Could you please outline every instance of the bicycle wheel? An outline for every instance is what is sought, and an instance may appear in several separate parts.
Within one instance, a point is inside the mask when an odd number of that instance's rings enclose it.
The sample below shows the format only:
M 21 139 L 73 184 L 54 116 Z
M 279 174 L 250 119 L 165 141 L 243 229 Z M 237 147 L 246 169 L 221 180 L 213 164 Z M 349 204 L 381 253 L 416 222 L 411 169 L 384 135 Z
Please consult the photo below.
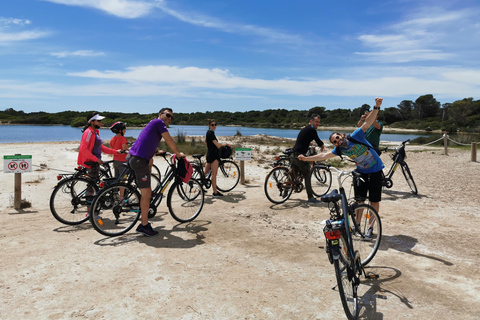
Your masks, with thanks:
M 100 233 L 107 236 L 116 236 L 121 235 L 129 231 L 135 224 L 139 218 L 141 213 L 140 206 L 140 194 L 134 186 L 127 184 L 113 184 L 99 191 L 92 202 L 90 221 L 95 229 Z
M 362 260 L 361 262 L 362 266 L 366 266 L 373 258 L 378 250 L 381 241 L 382 231 L 381 220 L 376 210 L 370 205 L 363 203 L 361 204 L 353 204 L 353 217 L 356 217 L 358 223 L 354 224 L 352 218 L 352 214 L 349 214 L 349 221 L 354 249 L 359 251 Z
M 158 167 L 154 164 L 153 165 L 151 170 L 151 174 L 156 176 L 157 177 L 160 182 L 161 180 L 161 173 Z M 152 184 L 152 190 L 154 189 Z
M 182 223 L 192 221 L 199 215 L 203 207 L 204 201 L 204 193 L 198 180 L 191 178 L 187 184 L 178 179 L 170 188 L 167 198 L 167 206 L 172 217 L 177 221 Z
M 240 170 L 237 164 L 230 160 L 221 160 L 219 166 L 217 173 L 217 189 L 223 192 L 228 192 L 235 188 L 239 181 L 240 177 Z
M 89 207 L 95 194 L 99 189 L 91 179 L 75 176 L 74 177 L 62 180 L 57 184 L 52 193 L 50 199 L 50 209 L 53 216 L 60 222 L 69 225 L 78 225 L 88 220 Z
M 264 187 L 264 191 L 269 201 L 273 203 L 278 204 L 285 202 L 291 195 L 293 191 L 291 180 L 289 174 L 289 169 L 285 167 L 276 167 L 268 173 L 265 182 Z
M 334 262 L 335 271 L 337 282 L 338 289 L 342 303 L 343 308 L 347 318 L 353 320 L 358 318 L 359 312 L 357 290 L 359 283 L 360 269 L 355 267 L 355 263 L 352 258 L 348 263 L 344 263 L 341 259 L 335 259 Z M 358 257 L 357 251 L 355 257 Z
M 327 167 L 316 165 L 312 167 L 310 174 L 311 176 L 311 182 L 313 194 L 318 197 L 327 194 L 331 186 L 332 182 L 332 176 L 330 171 Z
M 161 185 L 161 181 L 155 174 L 151 174 L 151 187 L 152 191 L 157 190 Z
M 417 194 L 418 192 L 417 187 L 412 176 L 408 166 L 406 163 L 402 163 L 401 167 L 402 169 L 402 171 L 407 183 L 409 186 L 413 194 Z
M 193 178 L 200 182 L 200 183 L 205 189 L 209 189 L 211 186 L 211 180 L 204 176 L 203 167 L 199 165 L 193 165 L 193 170 L 192 178 Z M 202 178 L 203 176 L 203 180 Z

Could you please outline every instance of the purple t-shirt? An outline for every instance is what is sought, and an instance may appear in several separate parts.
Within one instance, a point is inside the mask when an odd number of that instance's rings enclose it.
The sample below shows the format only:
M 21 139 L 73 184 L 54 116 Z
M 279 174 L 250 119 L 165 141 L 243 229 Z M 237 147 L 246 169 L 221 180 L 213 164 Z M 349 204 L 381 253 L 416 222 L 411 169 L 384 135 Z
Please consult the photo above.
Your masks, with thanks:
M 101 159 L 101 153 L 102 155 L 101 148 L 103 141 L 97 133 L 95 131 L 95 141 L 94 146 L 92 150 L 92 154 L 98 158 L 99 159 Z
M 131 148 L 128 154 L 135 156 L 143 158 L 148 160 L 153 157 L 162 138 L 162 134 L 168 131 L 163 121 L 157 118 L 149 122 L 146 127 L 142 130 L 137 139 Z

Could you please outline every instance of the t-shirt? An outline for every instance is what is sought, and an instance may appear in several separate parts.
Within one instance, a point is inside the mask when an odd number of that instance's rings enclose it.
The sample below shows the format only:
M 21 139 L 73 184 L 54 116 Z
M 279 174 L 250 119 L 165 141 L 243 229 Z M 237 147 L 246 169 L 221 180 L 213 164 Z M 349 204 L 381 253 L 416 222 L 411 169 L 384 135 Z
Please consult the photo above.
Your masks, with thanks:
M 371 149 L 367 148 L 365 145 L 353 143 L 349 141 L 348 148 L 341 148 L 342 154 L 347 156 L 355 162 L 357 166 L 357 170 L 362 173 L 372 173 L 377 172 L 383 169 L 384 165 L 382 161 L 373 148 Z M 361 128 L 357 128 L 351 135 L 351 137 L 359 142 L 369 145 L 366 139 L 365 132 Z M 338 155 L 335 147 L 332 151 L 335 155 Z
M 95 132 L 95 142 L 92 150 L 92 154 L 98 158 L 99 159 L 101 159 L 101 147 L 103 143 L 103 140 L 102 140 L 97 132 Z
M 113 149 L 117 150 L 118 149 L 122 149 L 122 145 L 125 144 L 127 144 L 127 139 L 123 136 L 119 135 L 121 136 L 115 136 L 111 139 L 110 143 L 110 147 Z M 127 154 L 116 154 L 113 156 L 113 160 L 117 161 L 126 162 L 126 160 Z
M 365 133 L 367 141 L 368 141 L 374 146 L 378 148 L 379 147 L 380 137 L 381 134 L 383 130 L 383 123 L 379 121 L 378 122 L 381 128 L 379 129 L 378 129 L 373 125 L 370 126 Z
M 213 141 L 215 140 L 219 141 L 217 139 L 214 131 L 209 129 L 206 134 L 206 135 L 207 150 L 208 148 L 207 155 L 216 156 L 217 156 L 219 152 L 217 147 L 214 143 Z
M 146 127 L 142 130 L 137 139 L 131 148 L 129 154 L 149 160 L 153 157 L 162 138 L 162 134 L 169 131 L 162 120 L 157 118 L 149 122 Z
M 324 144 L 320 139 L 316 130 L 312 125 L 308 125 L 302 129 L 299 133 L 294 147 L 294 151 L 301 154 L 306 155 L 306 154 L 311 143 L 314 139 L 319 147 L 320 147 Z

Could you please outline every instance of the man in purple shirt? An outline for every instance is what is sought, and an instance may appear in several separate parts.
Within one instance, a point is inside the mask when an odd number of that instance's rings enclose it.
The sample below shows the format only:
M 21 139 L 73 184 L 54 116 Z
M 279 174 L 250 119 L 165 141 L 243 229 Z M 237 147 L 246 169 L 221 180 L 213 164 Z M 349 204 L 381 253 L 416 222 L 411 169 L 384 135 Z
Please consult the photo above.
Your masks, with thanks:
M 130 149 L 127 159 L 128 163 L 135 173 L 137 185 L 141 192 L 140 209 L 141 207 L 141 222 L 137 228 L 136 231 L 147 236 L 154 236 L 159 233 L 153 229 L 148 221 L 148 211 L 150 206 L 151 192 L 151 168 L 153 164 L 153 157 L 157 151 L 157 148 L 162 138 L 163 138 L 172 151 L 180 158 L 185 157 L 185 154 L 179 152 L 176 144 L 168 131 L 167 127 L 173 119 L 173 112 L 171 108 L 162 108 L 159 112 L 159 118 L 151 120 L 141 132 L 138 138 Z

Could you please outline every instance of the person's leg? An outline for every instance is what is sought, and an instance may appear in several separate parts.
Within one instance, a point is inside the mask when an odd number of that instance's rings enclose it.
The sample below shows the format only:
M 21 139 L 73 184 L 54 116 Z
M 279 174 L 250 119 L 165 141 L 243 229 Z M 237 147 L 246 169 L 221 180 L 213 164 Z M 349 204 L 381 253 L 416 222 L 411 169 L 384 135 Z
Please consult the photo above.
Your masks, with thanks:
M 215 161 L 211 163 L 211 172 L 212 170 L 211 180 L 213 193 L 214 195 L 217 194 L 217 184 L 216 182 L 218 169 L 219 165 L 219 161 L 217 160 L 215 160 Z
M 141 194 L 140 206 L 141 210 L 141 223 L 144 227 L 145 226 L 149 223 L 148 220 L 148 213 L 150 206 L 151 193 L 151 189 L 150 187 L 148 188 L 140 188 Z

